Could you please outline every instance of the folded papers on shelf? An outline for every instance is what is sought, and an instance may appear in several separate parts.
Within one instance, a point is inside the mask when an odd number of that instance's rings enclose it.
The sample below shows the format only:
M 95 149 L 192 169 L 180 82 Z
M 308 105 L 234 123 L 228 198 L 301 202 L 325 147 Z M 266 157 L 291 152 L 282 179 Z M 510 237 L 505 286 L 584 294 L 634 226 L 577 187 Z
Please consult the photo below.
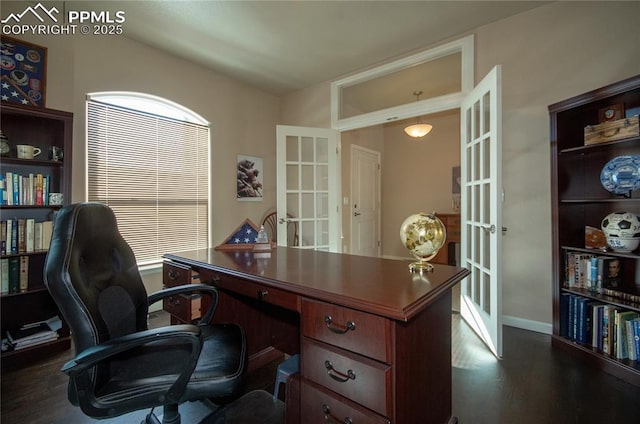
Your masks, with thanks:
M 57 315 L 47 320 L 30 323 L 23 325 L 19 330 L 8 330 L 6 333 L 6 339 L 3 339 L 2 350 L 19 350 L 31 346 L 48 342 L 56 339 L 60 336 L 57 331 L 61 328 L 61 320 Z

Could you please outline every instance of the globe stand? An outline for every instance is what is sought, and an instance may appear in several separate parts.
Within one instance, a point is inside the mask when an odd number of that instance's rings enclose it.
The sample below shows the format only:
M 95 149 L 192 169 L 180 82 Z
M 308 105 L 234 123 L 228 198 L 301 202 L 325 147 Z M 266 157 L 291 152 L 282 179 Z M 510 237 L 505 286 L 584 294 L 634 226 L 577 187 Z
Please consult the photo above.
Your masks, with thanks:
M 429 262 L 415 261 L 417 262 L 410 263 L 409 266 L 409 270 L 412 272 L 416 272 L 420 273 L 427 272 L 433 272 L 434 268 L 432 264 L 428 263 Z
M 437 254 L 439 249 L 427 256 L 419 256 L 414 253 L 411 254 L 418 260 L 409 264 L 409 271 L 419 273 L 428 272 L 433 272 L 434 267 L 429 261 L 434 258 Z

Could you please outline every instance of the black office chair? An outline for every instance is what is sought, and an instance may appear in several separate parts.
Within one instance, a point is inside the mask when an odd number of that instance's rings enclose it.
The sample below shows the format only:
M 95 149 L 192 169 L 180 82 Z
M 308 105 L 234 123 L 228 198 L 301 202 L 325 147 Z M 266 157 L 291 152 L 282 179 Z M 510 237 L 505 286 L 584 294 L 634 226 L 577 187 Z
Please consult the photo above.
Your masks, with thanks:
M 62 367 L 62 371 L 70 377 L 68 389 L 69 400 L 92 418 L 108 418 L 138 410 L 163 406 L 163 423 L 180 424 L 179 404 L 186 401 L 209 399 L 221 405 L 243 394 L 247 366 L 247 351 L 244 331 L 235 324 L 209 324 L 217 303 L 216 288 L 199 284 L 179 286 L 163 290 L 148 297 L 140 277 L 133 252 L 118 231 L 116 219 L 110 208 L 98 203 L 81 203 L 68 206 L 57 212 L 52 239 L 45 263 L 45 283 L 71 330 L 76 356 Z M 211 306 L 198 325 L 176 325 L 149 330 L 147 326 L 148 306 L 168 296 L 195 291 L 212 298 Z M 160 423 L 152 410 L 146 418 L 146 423 Z

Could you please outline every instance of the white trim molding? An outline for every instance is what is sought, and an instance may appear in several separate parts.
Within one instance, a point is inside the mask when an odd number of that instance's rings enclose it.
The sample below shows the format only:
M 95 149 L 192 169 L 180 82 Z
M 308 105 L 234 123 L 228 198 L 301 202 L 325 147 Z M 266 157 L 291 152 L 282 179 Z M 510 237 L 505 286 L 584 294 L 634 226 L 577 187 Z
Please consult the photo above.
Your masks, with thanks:
M 470 92 L 474 85 L 474 34 L 421 52 L 338 80 L 331 83 L 331 120 L 332 128 L 340 131 L 344 131 L 432 113 L 459 108 L 463 98 Z M 461 91 L 429 99 L 409 103 L 347 118 L 340 118 L 341 94 L 343 88 L 401 71 L 416 65 L 438 59 L 458 52 L 461 53 Z
M 522 329 L 550 335 L 552 334 L 552 324 L 536 321 L 526 319 L 518 317 L 510 316 L 503 315 L 503 324 L 508 326 Z

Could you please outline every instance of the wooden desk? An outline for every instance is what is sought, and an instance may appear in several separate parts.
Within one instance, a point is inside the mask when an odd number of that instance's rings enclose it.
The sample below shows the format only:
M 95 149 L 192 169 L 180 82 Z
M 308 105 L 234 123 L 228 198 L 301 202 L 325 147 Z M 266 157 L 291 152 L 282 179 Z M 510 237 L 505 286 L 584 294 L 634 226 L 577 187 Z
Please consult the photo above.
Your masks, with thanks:
M 437 265 L 432 273 L 412 274 L 404 261 L 277 247 L 265 258 L 248 251 L 225 252 L 206 249 L 165 255 L 165 284 L 174 285 L 181 275 L 190 276 L 191 270 L 199 273 L 201 281 L 219 287 L 220 297 L 215 322 L 235 321 L 246 329 L 251 365 L 265 363 L 274 352 L 301 353 L 300 418 L 288 416 L 286 422 L 324 423 L 334 418 L 336 422 L 352 422 L 409 424 L 452 423 L 458 422 L 451 414 L 451 288 L 469 273 L 467 269 Z

